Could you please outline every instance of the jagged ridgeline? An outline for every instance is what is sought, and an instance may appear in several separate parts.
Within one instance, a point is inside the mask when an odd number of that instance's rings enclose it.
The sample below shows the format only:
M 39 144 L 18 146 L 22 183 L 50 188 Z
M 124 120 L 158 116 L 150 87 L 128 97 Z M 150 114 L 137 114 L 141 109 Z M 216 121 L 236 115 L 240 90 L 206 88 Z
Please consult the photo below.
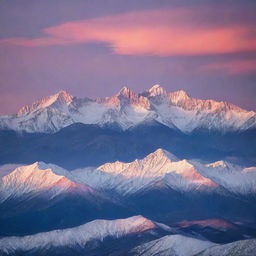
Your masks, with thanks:
M 96 166 L 104 163 L 118 160 L 123 161 L 129 161 L 143 157 L 159 148 L 166 149 L 179 157 L 188 159 L 199 158 L 208 161 L 215 161 L 221 159 L 227 159 L 236 163 L 248 165 L 255 164 L 256 136 L 256 115 L 254 111 L 247 111 L 226 102 L 219 102 L 212 100 L 203 100 L 192 98 L 185 91 L 168 92 L 157 84 L 148 90 L 138 94 L 125 87 L 114 96 L 99 99 L 77 98 L 63 91 L 34 103 L 19 110 L 17 114 L 0 117 L 0 163 L 32 163 L 39 160 L 54 163 L 69 169 L 88 166 Z

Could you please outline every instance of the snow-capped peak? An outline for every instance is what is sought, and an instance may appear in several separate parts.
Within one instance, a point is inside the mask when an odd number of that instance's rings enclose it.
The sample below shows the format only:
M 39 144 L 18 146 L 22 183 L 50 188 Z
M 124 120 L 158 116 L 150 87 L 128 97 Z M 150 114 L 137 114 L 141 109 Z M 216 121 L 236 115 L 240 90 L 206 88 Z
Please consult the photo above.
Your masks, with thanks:
M 40 100 L 35 102 L 31 105 L 30 106 L 26 106 L 22 108 L 18 111 L 18 116 L 26 115 L 31 113 L 37 110 L 49 107 L 53 105 L 54 104 L 58 104 L 62 105 L 65 104 L 67 105 L 71 103 L 73 99 L 73 96 L 68 93 L 67 92 L 62 90 L 55 94 L 47 97 L 45 97 Z
M 91 193 L 92 189 L 86 185 L 77 183 L 69 179 L 65 175 L 67 171 L 57 166 L 53 165 L 48 165 L 44 163 L 40 162 L 36 162 L 30 165 L 20 166 L 10 173 L 2 177 L 0 181 L 0 187 L 1 201 L 6 200 L 8 197 L 13 196 L 11 197 L 19 196 L 33 192 L 48 192 L 53 191 L 52 197 L 64 191 L 69 191 L 74 189 L 78 189 L 85 192 L 86 191 Z M 58 172 L 59 174 L 54 173 Z
M 107 122 L 114 122 L 118 124 L 125 129 L 129 127 L 137 124 L 144 121 L 150 114 L 150 104 L 149 100 L 145 97 L 137 94 L 128 88 L 124 86 L 116 95 L 96 100 L 100 103 L 102 103 L 109 108 L 106 111 L 104 115 L 106 118 Z
M 65 127 L 74 123 L 94 124 L 103 125 L 111 123 L 116 123 L 125 130 L 129 128 L 148 121 L 156 121 L 165 125 L 171 128 L 178 129 L 183 132 L 189 133 L 196 129 L 200 128 L 225 132 L 232 131 L 242 131 L 256 127 L 256 113 L 253 111 L 247 111 L 226 102 L 219 102 L 212 100 L 201 100 L 190 97 L 185 91 L 181 90 L 173 92 L 168 92 L 159 85 L 155 85 L 148 90 L 138 94 L 124 86 L 116 95 L 104 98 L 100 98 L 95 100 L 85 99 L 79 99 L 70 95 L 69 93 L 62 91 L 51 96 L 42 99 L 29 106 L 22 107 L 16 115 L 13 115 L 0 117 L 0 129 L 10 129 L 19 131 L 36 132 L 55 132 Z
M 254 167 L 245 168 L 241 166 L 233 164 L 229 162 L 221 161 L 223 160 L 208 164 L 204 164 L 197 162 L 193 161 L 194 166 L 198 169 L 200 173 L 226 189 L 231 192 L 237 194 L 254 194 L 256 190 L 256 171 L 255 173 L 256 168 Z M 251 172 L 246 170 L 251 169 Z
M 186 91 L 182 90 L 180 90 L 172 92 L 167 92 L 164 88 L 157 84 L 152 87 L 147 91 L 149 95 L 149 96 L 153 97 L 158 96 L 163 96 L 168 97 L 171 101 L 173 103 L 177 103 L 177 102 L 186 100 L 190 99 L 190 97 Z
M 174 103 L 178 103 L 180 101 L 184 101 L 190 99 L 190 97 L 187 92 L 183 90 L 178 90 L 180 91 L 177 91 L 169 93 L 169 96 L 173 104 Z
M 29 183 L 31 187 L 39 189 L 48 188 L 54 184 L 55 184 L 65 177 L 64 176 L 58 175 L 57 175 L 49 168 L 47 168 L 45 164 L 37 162 L 33 163 L 34 164 L 19 167 L 9 174 L 3 177 L 2 180 L 5 185 L 9 184 L 14 183 L 17 185 L 21 185 L 25 183 Z
M 132 99 L 137 97 L 137 94 L 127 87 L 123 87 L 117 94 L 117 96 L 122 96 L 127 98 Z
M 169 152 L 161 148 L 158 149 L 144 158 L 144 160 L 149 160 L 151 161 L 153 159 L 161 159 L 162 162 L 163 158 L 165 158 L 167 160 L 172 162 L 179 161 L 179 160 L 176 156 Z
M 164 95 L 166 96 L 167 95 L 167 91 L 162 87 L 158 84 L 157 84 L 153 86 L 148 90 L 149 96 L 153 96 L 151 97 L 155 96 Z
M 59 91 L 56 95 L 55 93 L 56 99 L 57 100 L 58 100 L 63 103 L 70 104 L 72 101 L 73 100 L 73 96 L 69 94 L 69 93 L 63 90 Z
M 154 152 L 148 155 L 144 158 L 139 160 L 137 158 L 134 162 L 126 163 L 120 162 L 118 161 L 114 163 L 107 163 L 97 168 L 97 169 L 113 174 L 121 174 L 126 177 L 133 178 L 152 177 L 150 178 L 162 176 L 168 172 L 169 165 L 174 161 L 179 161 L 177 157 L 166 151 L 162 149 L 159 149 Z
M 170 153 L 162 149 L 159 149 L 142 159 L 136 159 L 135 161 L 128 163 L 117 161 L 113 163 L 106 163 L 100 166 L 96 169 L 92 169 L 84 171 L 73 171 L 72 174 L 74 178 L 81 181 L 96 189 L 105 191 L 114 190 L 122 195 L 131 194 L 135 193 L 140 190 L 145 188 L 149 188 L 160 185 L 171 187 L 176 190 L 183 191 L 198 189 L 211 189 L 217 187 L 215 183 L 209 179 L 201 175 L 193 165 L 186 160 L 180 160 Z
M 52 247 L 68 246 L 70 247 L 79 245 L 77 246 L 85 247 L 89 243 L 94 241 L 103 241 L 107 237 L 111 237 L 115 239 L 126 236 L 127 235 L 139 233 L 156 228 L 157 226 L 154 222 L 139 215 L 125 219 L 109 220 L 96 220 L 92 221 L 80 226 L 72 228 L 67 229 L 50 231 L 51 232 L 40 233 L 33 235 L 21 237 L 9 237 L 0 239 L 0 246 L 1 250 L 6 252 L 17 251 L 27 251 L 32 249 L 35 250 L 40 248 L 44 248 L 44 249 Z

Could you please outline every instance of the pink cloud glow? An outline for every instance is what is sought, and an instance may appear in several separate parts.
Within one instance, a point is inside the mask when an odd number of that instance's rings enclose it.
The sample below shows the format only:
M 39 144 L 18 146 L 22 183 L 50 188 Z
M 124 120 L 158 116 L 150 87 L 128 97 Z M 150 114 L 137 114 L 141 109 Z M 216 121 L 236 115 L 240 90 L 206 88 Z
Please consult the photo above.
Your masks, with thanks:
M 193 20 L 199 15 L 205 15 L 207 18 L 207 11 L 203 10 L 181 9 L 168 9 L 164 10 L 159 10 L 135 12 L 86 20 L 70 22 L 44 29 L 45 37 L 32 39 L 28 38 L 15 38 L 3 39 L 0 42 L 30 47 L 46 46 L 53 45 L 66 45 L 99 42 L 107 44 L 115 54 L 130 55 L 147 55 L 164 56 L 187 55 L 221 54 L 256 50 L 256 42 L 255 27 L 251 26 L 228 24 L 220 26 L 213 26 L 203 22 L 199 23 Z

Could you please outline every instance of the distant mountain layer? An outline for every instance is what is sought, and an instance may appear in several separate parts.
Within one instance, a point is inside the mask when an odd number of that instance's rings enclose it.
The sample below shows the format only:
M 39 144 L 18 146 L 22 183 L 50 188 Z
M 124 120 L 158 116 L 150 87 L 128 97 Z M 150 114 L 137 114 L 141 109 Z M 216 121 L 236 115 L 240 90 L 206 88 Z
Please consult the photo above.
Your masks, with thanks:
M 19 237 L 0 238 L 0 253 L 2 256 L 4 252 L 11 254 L 16 252 L 17 254 L 23 252 L 23 253 L 32 251 L 38 251 L 39 256 L 43 251 L 46 255 L 50 255 L 46 252 L 54 248 L 58 252 L 58 248 L 65 247 L 74 248 L 88 248 L 92 249 L 105 239 L 108 238 L 116 239 L 133 234 L 137 234 L 145 232 L 145 231 L 157 229 L 157 224 L 141 216 L 136 216 L 126 219 L 120 219 L 111 221 L 105 220 L 96 220 L 74 228 L 61 230 L 56 230 L 45 233 L 39 233 L 31 236 Z
M 184 91 L 168 92 L 158 85 L 154 85 L 151 89 L 138 94 L 125 87 L 113 96 L 94 100 L 87 98 L 82 99 L 74 97 L 64 91 L 42 99 L 29 106 L 26 106 L 20 109 L 17 114 L 0 117 L 0 129 L 11 129 L 17 131 L 53 133 L 65 127 L 75 123 L 104 125 L 117 124 L 121 129 L 125 130 L 140 124 L 154 120 L 171 128 L 176 129 L 185 133 L 189 133 L 197 129 L 205 129 L 225 132 L 234 131 L 241 131 L 256 128 L 256 113 L 253 111 L 247 111 L 229 103 L 225 102 L 219 102 L 212 100 L 203 100 L 192 98 Z
M 69 229 L 57 230 L 45 233 L 39 233 L 31 236 L 19 237 L 10 237 L 0 239 L 0 251 L 1 255 L 63 255 L 111 255 L 112 252 L 116 255 L 152 255 L 163 250 L 166 252 L 169 250 L 177 253 L 169 255 L 187 256 L 191 256 L 205 249 L 216 245 L 209 241 L 188 237 L 181 235 L 168 235 L 156 240 L 154 240 L 164 235 L 172 233 L 172 229 L 165 225 L 154 222 L 142 216 L 135 216 L 128 218 L 108 221 L 106 220 L 95 220 L 80 226 Z M 132 248 L 139 244 L 143 244 L 134 249 Z M 144 253 L 149 249 L 151 254 Z M 151 240 L 152 242 L 146 243 Z
M 144 158 L 127 163 L 118 161 L 111 163 L 106 163 L 98 167 L 90 167 L 69 171 L 55 165 L 38 162 L 24 166 L 20 166 L 13 170 L 6 171 L 7 166 L 2 167 L 4 174 L 0 181 L 0 235 L 21 235 L 67 227 L 71 227 L 96 218 L 110 218 L 125 217 L 139 214 L 165 223 L 176 222 L 182 222 L 178 226 L 182 228 L 193 225 L 193 222 L 183 221 L 195 218 L 202 219 L 226 218 L 235 221 L 250 222 L 254 220 L 256 211 L 255 205 L 256 197 L 256 167 L 244 167 L 221 161 L 206 164 L 197 160 L 181 160 L 169 152 L 159 149 Z M 194 222 L 195 225 L 201 225 L 205 222 Z M 29 225 L 31 220 L 35 221 L 33 225 Z
M 100 195 L 94 190 L 105 191 L 114 191 L 120 195 L 129 195 L 137 193 L 141 191 L 156 187 L 167 187 L 174 190 L 186 192 L 193 191 L 202 191 L 223 193 L 223 187 L 227 191 L 236 195 L 256 195 L 256 166 L 247 167 L 247 168 L 227 162 L 221 160 L 216 162 L 206 164 L 196 160 L 181 160 L 169 152 L 159 149 L 142 159 L 137 159 L 128 163 L 118 161 L 111 163 L 106 163 L 98 167 L 90 167 L 69 171 L 55 165 L 36 162 L 30 165 L 17 167 L 15 170 L 4 176 L 0 179 L 0 202 L 4 202 L 10 198 L 18 197 L 32 193 L 47 193 L 52 199 L 62 193 L 76 193 L 86 195 Z
M 181 160 L 176 157 L 172 154 L 162 149 L 159 149 L 142 159 L 136 159 L 135 161 L 128 163 L 117 161 L 113 163 L 106 163 L 96 169 L 89 168 L 85 169 L 80 169 L 70 172 L 71 177 L 75 180 L 87 184 L 96 189 L 105 190 L 113 190 L 121 194 L 127 195 L 136 193 L 142 190 L 148 190 L 155 187 L 160 188 L 165 186 L 174 190 L 185 192 L 195 191 L 200 192 L 204 191 L 211 192 L 215 191 L 221 194 L 223 188 L 236 195 L 256 195 L 256 167 L 250 167 L 246 168 L 223 161 L 219 161 L 205 165 L 198 160 L 193 160 L 189 161 L 185 159 Z
M 200 256 L 228 256 L 232 255 L 241 256 L 250 256 L 254 255 L 256 243 L 255 239 L 248 239 L 220 245 L 198 237 L 185 234 L 175 234 L 171 228 L 163 224 L 154 222 L 142 216 L 134 216 L 126 219 L 108 220 L 96 220 L 70 229 L 54 230 L 50 232 L 40 233 L 34 235 L 21 237 L 8 237 L 0 239 L 0 254 L 4 256 L 33 256 L 38 255 L 59 256 L 80 256 L 85 255 L 89 256 L 96 255 L 114 255 L 119 256 L 123 255 L 132 256 Z

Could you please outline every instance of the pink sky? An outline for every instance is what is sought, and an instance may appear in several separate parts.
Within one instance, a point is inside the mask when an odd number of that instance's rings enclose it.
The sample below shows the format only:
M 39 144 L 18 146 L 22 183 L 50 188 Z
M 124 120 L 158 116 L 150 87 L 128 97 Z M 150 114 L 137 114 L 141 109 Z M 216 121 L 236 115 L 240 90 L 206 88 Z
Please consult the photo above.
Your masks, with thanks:
M 40 97 L 65 89 L 75 95 L 94 97 L 111 95 L 125 85 L 138 92 L 148 88 L 157 82 L 170 91 L 181 89 L 187 90 L 193 97 L 210 98 L 230 101 L 248 109 L 256 109 L 256 104 L 254 98 L 256 90 L 256 9 L 252 1 L 245 1 L 242 6 L 238 1 L 226 4 L 221 1 L 196 1 L 192 0 L 189 5 L 186 1 L 149 1 L 131 2 L 111 0 L 105 4 L 97 0 L 91 4 L 78 0 L 76 5 L 64 0 L 61 7 L 48 0 L 35 2 L 24 0 L 23 6 L 17 1 L 1 3 L 0 15 L 2 20 L 3 29 L 0 33 L 0 71 L 1 113 L 13 113 L 24 104 L 28 104 Z

